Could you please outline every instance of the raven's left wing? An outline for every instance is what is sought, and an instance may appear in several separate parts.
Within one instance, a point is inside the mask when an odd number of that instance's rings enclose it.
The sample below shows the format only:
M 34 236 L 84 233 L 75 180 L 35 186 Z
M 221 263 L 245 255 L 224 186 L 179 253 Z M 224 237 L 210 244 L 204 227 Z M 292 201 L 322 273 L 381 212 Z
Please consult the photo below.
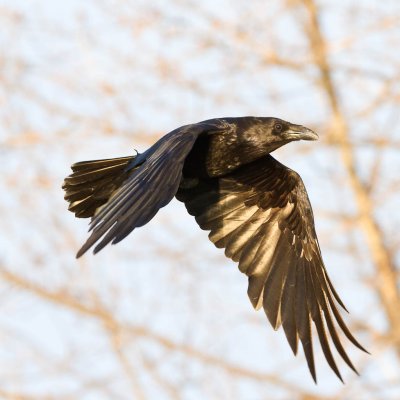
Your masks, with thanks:
M 163 137 L 144 153 L 137 156 L 128 164 L 123 172 L 126 178 L 119 187 L 112 194 L 108 201 L 98 209 L 92 218 L 90 226 L 91 235 L 79 251 L 77 257 L 82 255 L 97 242 L 94 253 L 99 251 L 110 242 L 117 243 L 126 237 L 132 230 L 145 224 L 151 220 L 161 207 L 169 203 L 176 193 L 181 179 L 182 169 L 185 159 L 192 148 L 198 136 L 209 128 L 211 124 L 200 123 L 189 125 L 176 129 Z M 71 179 L 75 178 L 72 173 Z M 67 183 L 69 178 L 65 178 Z
M 339 313 L 336 304 L 344 306 L 334 289 L 325 269 L 315 231 L 312 209 L 303 183 L 299 175 L 269 156 L 243 166 L 222 178 L 184 180 L 176 196 L 179 200 L 184 202 L 189 213 L 194 216 L 202 229 L 211 230 L 209 238 L 218 248 L 225 248 L 226 256 L 239 263 L 239 270 L 249 276 L 248 294 L 253 305 L 257 309 L 263 307 L 270 322 L 275 329 L 282 325 L 292 350 L 296 355 L 298 338 L 300 338 L 311 374 L 316 381 L 311 332 L 311 321 L 314 322 L 324 354 L 330 366 L 341 380 L 342 379 L 331 352 L 328 338 L 330 337 L 339 353 L 347 364 L 356 371 L 342 345 L 335 328 L 335 321 L 350 341 L 360 349 L 364 350 L 347 328 Z

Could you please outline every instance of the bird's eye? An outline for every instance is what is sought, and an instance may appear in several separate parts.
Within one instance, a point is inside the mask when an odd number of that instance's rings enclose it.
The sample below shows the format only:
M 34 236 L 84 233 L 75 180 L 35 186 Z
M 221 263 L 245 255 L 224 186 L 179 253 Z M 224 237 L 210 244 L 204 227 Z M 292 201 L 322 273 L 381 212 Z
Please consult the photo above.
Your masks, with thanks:
M 282 124 L 278 123 L 276 125 L 275 123 L 274 130 L 277 132 L 281 132 L 283 127 Z

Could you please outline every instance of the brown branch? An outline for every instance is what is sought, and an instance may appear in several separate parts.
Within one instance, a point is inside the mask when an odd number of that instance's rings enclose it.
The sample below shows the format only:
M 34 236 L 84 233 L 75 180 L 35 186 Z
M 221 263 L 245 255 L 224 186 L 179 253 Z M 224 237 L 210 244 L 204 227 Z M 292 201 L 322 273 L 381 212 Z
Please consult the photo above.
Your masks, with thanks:
M 207 354 L 188 345 L 177 343 L 172 340 L 151 331 L 146 326 L 135 326 L 117 321 L 114 316 L 103 307 L 84 304 L 64 291 L 55 292 L 49 291 L 47 289 L 27 280 L 8 270 L 0 268 L 0 277 L 9 284 L 17 287 L 54 304 L 69 308 L 80 313 L 98 320 L 109 330 L 116 331 L 123 331 L 139 338 L 144 338 L 150 340 L 163 347 L 169 350 L 179 352 L 204 363 L 220 369 L 234 376 L 251 379 L 258 382 L 274 384 L 294 393 L 310 394 L 304 389 L 284 380 L 273 374 L 268 374 L 247 369 L 243 367 L 228 363 L 219 357 Z
M 314 61 L 319 70 L 321 78 L 321 85 L 325 92 L 333 115 L 332 125 L 333 133 L 338 142 L 343 162 L 348 174 L 351 187 L 354 193 L 361 226 L 378 273 L 378 294 L 385 311 L 393 335 L 396 339 L 399 355 L 400 353 L 400 295 L 397 282 L 395 262 L 391 256 L 385 244 L 382 231 L 374 217 L 372 200 L 369 195 L 368 189 L 363 183 L 357 172 L 354 151 L 349 136 L 349 130 L 344 113 L 341 108 L 340 102 L 333 83 L 332 74 L 328 59 L 325 41 L 322 34 L 318 17 L 318 9 L 314 0 L 302 0 L 310 18 L 306 25 L 306 31 L 309 39 L 310 47 L 314 57 Z
M 119 361 L 121 366 L 131 385 L 132 394 L 133 398 L 138 399 L 146 399 L 146 396 L 139 379 L 137 375 L 133 369 L 123 349 L 121 326 L 111 319 L 104 320 L 105 327 L 109 334 L 111 344 L 114 351 Z
M 73 397 L 68 395 L 57 395 L 57 397 L 56 397 L 52 395 L 32 395 L 21 393 L 14 391 L 9 391 L 0 389 L 0 398 L 4 400 L 73 400 Z

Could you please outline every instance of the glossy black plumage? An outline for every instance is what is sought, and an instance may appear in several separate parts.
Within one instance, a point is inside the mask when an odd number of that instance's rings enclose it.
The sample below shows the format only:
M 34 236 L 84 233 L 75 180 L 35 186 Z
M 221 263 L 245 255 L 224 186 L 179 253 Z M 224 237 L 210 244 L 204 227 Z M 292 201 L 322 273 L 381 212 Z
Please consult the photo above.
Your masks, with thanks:
M 354 345 L 365 351 L 351 334 L 340 316 L 337 305 L 344 307 L 326 272 L 315 231 L 312 209 L 303 183 L 299 175 L 274 159 L 269 153 L 292 140 L 316 140 L 316 134 L 306 128 L 273 118 L 242 117 L 214 119 L 176 129 L 163 137 L 145 152 L 136 156 L 77 163 L 72 166 L 73 174 L 66 178 L 63 186 L 72 211 L 79 217 L 92 217 L 90 228 L 93 232 L 78 253 L 78 258 L 97 242 L 94 252 L 101 250 L 106 244 L 119 242 L 134 229 L 148 223 L 161 207 L 165 206 L 174 196 L 185 204 L 187 209 L 202 229 L 210 231 L 209 238 L 218 248 L 225 248 L 226 256 L 237 262 L 240 270 L 249 277 L 248 295 L 255 309 L 263 307 L 270 322 L 275 329 L 282 325 L 292 350 L 296 355 L 300 339 L 312 377 L 316 380 L 311 331 L 312 321 L 316 328 L 321 346 L 328 363 L 338 377 L 342 379 L 331 352 L 330 341 L 351 369 L 355 370 L 342 345 L 336 330 L 337 325 Z

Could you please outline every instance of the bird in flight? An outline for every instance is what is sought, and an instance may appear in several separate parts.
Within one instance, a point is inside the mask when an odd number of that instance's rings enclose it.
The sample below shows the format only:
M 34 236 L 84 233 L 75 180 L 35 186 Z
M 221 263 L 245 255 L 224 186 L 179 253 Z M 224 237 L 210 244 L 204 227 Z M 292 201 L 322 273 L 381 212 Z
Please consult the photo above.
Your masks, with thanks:
M 319 137 L 311 129 L 276 118 L 266 117 L 240 117 L 236 118 L 216 118 L 180 127 L 165 135 L 145 152 L 125 157 L 79 162 L 71 166 L 73 173 L 64 180 L 65 199 L 69 202 L 69 209 L 79 218 L 91 218 L 89 238 L 76 255 L 79 257 L 95 244 L 94 254 L 110 243 L 118 243 L 136 228 L 147 224 L 160 209 L 169 203 L 174 196 L 185 205 L 189 214 L 193 215 L 201 229 L 210 231 L 209 238 L 217 248 L 225 248 L 225 255 L 237 263 L 240 271 L 248 276 L 248 296 L 255 309 L 263 308 L 274 330 L 282 326 L 292 351 L 297 354 L 300 339 L 311 375 L 316 383 L 316 374 L 313 351 L 312 328 L 314 324 L 326 360 L 338 377 L 343 381 L 331 350 L 331 342 L 350 368 L 357 373 L 340 340 L 336 327 L 358 348 L 367 352 L 352 335 L 339 313 L 338 305 L 347 311 L 327 274 L 315 230 L 312 208 L 304 185 L 299 175 L 272 157 L 270 153 L 289 142 L 301 140 L 315 140 Z

